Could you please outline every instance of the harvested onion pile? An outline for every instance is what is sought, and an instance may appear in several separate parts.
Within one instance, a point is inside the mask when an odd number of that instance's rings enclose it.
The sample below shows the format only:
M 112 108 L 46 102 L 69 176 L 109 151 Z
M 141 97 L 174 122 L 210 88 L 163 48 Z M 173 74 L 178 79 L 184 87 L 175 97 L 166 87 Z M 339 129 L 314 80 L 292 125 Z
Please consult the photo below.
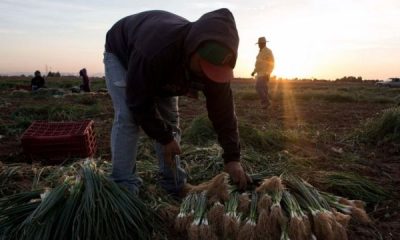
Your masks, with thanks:
M 209 181 L 193 187 L 180 206 L 180 212 L 176 218 L 175 225 L 176 230 L 182 234 L 186 234 L 190 240 L 236 239 L 241 240 L 270 239 L 280 239 L 303 240 L 315 239 L 342 240 L 348 239 L 346 229 L 351 218 L 362 223 L 369 223 L 370 220 L 364 209 L 364 202 L 357 200 L 350 200 L 317 190 L 313 186 L 301 179 L 293 176 L 275 176 L 265 179 L 253 190 L 240 193 L 229 183 L 229 176 L 225 173 L 221 173 Z
M 139 197 L 119 186 L 107 177 L 103 170 L 98 168 L 94 161 L 88 161 L 80 165 L 74 174 L 63 176 L 63 183 L 52 189 L 25 192 L 0 198 L 0 239 L 36 239 L 40 240 L 55 239 L 152 239 L 153 229 L 161 226 L 160 220 L 153 210 L 145 205 Z

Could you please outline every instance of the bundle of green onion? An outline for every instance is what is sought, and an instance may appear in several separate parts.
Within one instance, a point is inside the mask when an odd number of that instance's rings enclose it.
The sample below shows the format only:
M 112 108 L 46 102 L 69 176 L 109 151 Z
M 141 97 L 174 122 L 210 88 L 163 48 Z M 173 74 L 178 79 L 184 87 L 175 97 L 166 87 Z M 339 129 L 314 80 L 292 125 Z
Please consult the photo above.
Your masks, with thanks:
M 371 222 L 365 211 L 363 202 L 356 200 L 351 200 L 318 190 L 308 183 L 298 177 L 287 175 L 265 178 L 253 189 L 248 192 L 240 192 L 230 185 L 228 181 L 215 181 L 223 177 L 218 175 L 208 182 L 195 186 L 183 202 L 181 206 L 181 212 L 176 219 L 176 223 L 182 222 L 182 216 L 193 216 L 189 221 L 193 224 L 177 224 L 181 234 L 187 234 L 189 239 L 210 239 L 248 239 L 252 240 L 265 239 L 282 239 L 301 240 L 318 239 L 347 240 L 347 227 L 350 219 L 364 223 Z M 215 188 L 229 190 L 227 198 L 216 197 L 218 193 Z M 207 225 L 207 231 L 199 232 L 200 224 Z M 225 186 L 216 186 L 215 182 Z
M 0 239 L 117 239 L 151 239 L 154 228 L 160 227 L 160 221 L 154 212 L 150 209 L 135 195 L 108 179 L 102 170 L 98 168 L 93 160 L 82 164 L 78 175 L 72 176 L 67 176 L 62 184 L 50 190 L 21 193 L 0 199 Z

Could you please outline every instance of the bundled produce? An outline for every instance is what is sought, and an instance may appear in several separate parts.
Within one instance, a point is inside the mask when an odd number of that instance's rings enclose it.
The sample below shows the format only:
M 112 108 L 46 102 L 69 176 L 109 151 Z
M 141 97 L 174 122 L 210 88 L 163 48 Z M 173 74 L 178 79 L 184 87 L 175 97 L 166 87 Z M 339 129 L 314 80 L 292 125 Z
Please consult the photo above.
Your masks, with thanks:
M 176 219 L 177 230 L 184 234 L 188 234 L 189 239 L 211 239 L 248 239 L 252 240 L 265 239 L 280 239 L 303 240 L 315 239 L 348 240 L 346 229 L 351 218 L 362 223 L 371 223 L 364 209 L 364 202 L 357 200 L 351 200 L 328 193 L 320 191 L 302 179 L 291 175 L 273 176 L 262 180 L 249 191 L 240 192 L 232 186 L 226 173 L 222 173 L 211 180 L 194 187 L 189 195 L 182 201 L 181 210 Z M 193 216 L 188 220 L 181 220 L 188 216 Z M 207 230 L 200 231 L 202 226 Z
M 274 239 L 279 238 L 284 232 L 282 231 L 285 227 L 287 220 L 283 213 L 283 211 L 280 203 L 281 201 L 284 187 L 282 183 L 281 178 L 276 176 L 272 177 L 264 180 L 261 184 L 256 190 L 257 191 L 267 193 L 271 196 L 272 204 L 270 207 L 270 212 L 268 218 L 269 219 L 268 223 L 269 235 Z M 261 233 L 258 234 L 261 235 Z
M 128 239 L 151 239 L 153 228 L 160 226 L 160 221 L 154 212 L 150 209 L 135 195 L 108 179 L 102 170 L 97 168 L 96 164 L 91 160 L 82 164 L 76 176 L 66 175 L 62 184 L 52 189 L 32 191 L 8 196 L 0 199 L 0 239 Z
M 192 240 L 212 240 L 217 239 L 216 235 L 215 234 L 211 229 L 208 223 L 208 221 L 205 213 L 206 211 L 206 207 L 207 203 L 206 194 L 207 193 L 203 192 L 199 194 L 197 194 L 197 204 L 194 211 L 194 219 L 189 228 L 189 239 Z
M 224 239 L 234 239 L 237 235 L 239 231 L 240 225 L 240 219 L 241 215 L 237 212 L 238 202 L 238 194 L 237 192 L 233 192 L 230 197 L 225 206 L 225 212 L 223 220 L 224 228 Z
M 257 214 L 257 210 L 258 194 L 255 192 L 252 193 L 250 212 L 246 219 L 245 218 L 244 224 L 240 230 L 237 239 L 240 240 L 255 240 L 256 238 L 256 231 L 255 233 L 256 228 Z
M 283 200 L 285 207 L 289 215 L 288 230 L 288 235 L 290 239 L 297 240 L 307 240 L 311 238 L 311 227 L 309 222 L 308 217 L 302 209 L 297 201 L 289 191 L 285 190 L 283 193 Z
M 188 194 L 183 200 L 180 207 L 180 210 L 175 222 L 175 228 L 178 232 L 182 232 L 186 230 L 194 219 L 194 212 L 196 197 L 196 195 L 192 194 Z

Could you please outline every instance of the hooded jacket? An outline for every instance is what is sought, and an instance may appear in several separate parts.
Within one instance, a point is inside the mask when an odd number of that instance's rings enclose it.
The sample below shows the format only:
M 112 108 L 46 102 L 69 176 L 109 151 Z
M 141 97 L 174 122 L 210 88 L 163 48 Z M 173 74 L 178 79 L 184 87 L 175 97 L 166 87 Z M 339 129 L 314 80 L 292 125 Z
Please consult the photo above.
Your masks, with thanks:
M 190 77 L 189 62 L 191 56 L 203 42 L 210 40 L 220 42 L 230 49 L 235 56 L 230 63 L 232 69 L 236 62 L 239 39 L 234 18 L 231 12 L 227 9 L 220 9 L 205 14 L 196 21 L 192 22 L 169 12 L 157 10 L 143 12 L 126 17 L 116 22 L 107 33 L 106 38 L 105 51 L 115 54 L 127 71 L 126 85 L 127 105 L 133 113 L 136 123 L 142 127 L 146 134 L 163 144 L 167 144 L 173 139 L 172 128 L 160 116 L 155 105 L 155 98 L 185 95 L 194 86 L 199 86 L 198 82 Z M 208 115 L 218 136 L 218 140 L 224 150 L 223 158 L 226 162 L 240 160 L 240 146 L 237 126 L 237 122 L 230 85 L 229 83 L 216 83 L 207 79 L 201 79 L 202 90 L 206 98 Z

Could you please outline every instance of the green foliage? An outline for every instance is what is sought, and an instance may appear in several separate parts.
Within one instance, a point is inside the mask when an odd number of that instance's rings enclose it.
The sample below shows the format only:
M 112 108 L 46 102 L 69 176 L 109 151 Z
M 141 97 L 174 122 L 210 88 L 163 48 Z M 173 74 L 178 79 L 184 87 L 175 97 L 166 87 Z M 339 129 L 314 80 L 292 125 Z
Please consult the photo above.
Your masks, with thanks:
M 381 115 L 374 118 L 368 119 L 361 129 L 357 135 L 361 138 L 361 140 L 366 142 L 373 143 L 382 143 L 387 142 L 396 143 L 400 143 L 400 107 L 393 107 L 395 108 L 390 108 L 383 111 Z
M 30 83 L 31 77 L 26 77 L 8 76 L 0 76 L 0 90 L 16 89 L 18 85 L 19 86 L 30 86 Z
M 240 138 L 242 143 L 245 147 L 252 148 L 260 152 L 274 151 L 281 150 L 284 145 L 285 137 L 283 136 L 281 131 L 272 129 L 265 131 L 261 131 L 248 124 L 239 123 L 239 130 Z
M 254 149 L 261 152 L 282 150 L 284 144 L 285 138 L 281 131 L 272 129 L 265 131 L 261 131 L 248 124 L 243 123 L 239 123 L 239 133 L 241 142 L 244 147 Z M 207 117 L 203 115 L 194 119 L 188 128 L 184 131 L 184 139 L 195 145 L 205 145 L 216 139 L 216 135 L 213 128 L 211 123 Z
M 105 89 L 106 88 L 105 79 L 103 78 L 91 78 L 91 89 L 92 91 L 96 91 L 101 89 Z
M 358 96 L 348 92 L 342 92 L 334 90 L 326 90 L 322 91 L 316 90 L 312 90 L 314 91 L 306 91 L 302 93 L 299 94 L 299 97 L 305 100 L 322 100 L 332 102 L 355 102 L 359 101 L 359 97 Z
M 80 120 L 89 118 L 94 115 L 98 114 L 100 110 L 99 104 L 95 104 L 90 106 L 68 105 L 54 104 L 50 106 L 46 105 L 40 106 L 28 106 L 19 108 L 11 114 L 11 119 L 13 120 L 13 124 L 5 124 L 0 127 L 0 134 L 8 135 L 19 134 L 25 129 L 34 121 L 42 120 L 45 121 L 67 121 Z
M 19 176 L 20 172 L 20 167 L 18 166 L 3 166 L 0 162 L 0 197 L 2 197 L 6 195 L 11 195 L 9 194 L 15 193 L 15 189 L 16 187 L 14 183 L 13 185 L 13 180 Z
M 357 174 L 352 172 L 347 173 L 341 172 L 332 172 L 327 175 L 324 183 L 328 188 L 328 190 L 336 193 L 339 195 L 347 197 L 351 199 L 359 199 L 364 201 L 368 203 L 376 203 L 384 200 L 388 197 L 388 193 L 379 186 L 367 179 Z
M 287 156 L 280 153 L 281 152 L 272 153 L 268 153 L 264 152 L 261 154 L 253 149 L 248 148 L 241 151 L 241 160 L 243 165 L 250 175 L 251 173 L 254 178 L 259 179 L 268 176 L 279 175 L 290 170 L 289 167 L 289 160 Z M 295 169 L 298 170 L 298 168 Z
M 183 166 L 187 172 L 190 178 L 190 183 L 200 183 L 206 178 L 211 178 L 223 170 L 222 148 L 216 144 L 206 147 L 196 147 L 190 144 L 188 145 L 182 145 L 183 153 L 180 155 Z
M 205 145 L 212 141 L 216 139 L 216 134 L 210 121 L 207 116 L 203 115 L 200 116 L 193 119 L 190 125 L 184 132 L 183 136 L 185 140 L 195 145 Z
M 11 89 L 15 88 L 16 84 L 15 83 L 7 82 L 0 82 L 0 90 L 4 90 Z
M 364 89 L 346 88 L 341 89 L 319 90 L 309 90 L 298 93 L 298 97 L 302 99 L 312 101 L 321 100 L 329 102 L 345 103 L 348 102 L 350 103 L 355 102 L 369 102 L 385 104 L 386 103 L 392 103 L 395 101 L 392 93 L 386 93 L 386 95 L 377 95 L 375 91 L 371 91 L 371 89 Z
M 86 94 L 82 95 L 79 95 L 75 97 L 74 102 L 75 102 L 79 104 L 86 105 L 90 106 L 91 105 L 97 104 L 98 103 L 98 99 L 91 95 L 87 95 Z
M 237 94 L 239 99 L 243 101 L 246 101 L 259 100 L 259 96 L 257 94 L 255 90 L 251 90 L 253 91 L 244 91 L 240 92 Z
M 239 123 L 239 129 L 240 139 L 243 146 L 254 149 L 261 152 L 281 150 L 283 148 L 285 137 L 283 136 L 281 131 L 275 130 L 261 131 L 248 124 Z M 184 133 L 184 138 L 191 143 L 197 145 L 205 145 L 211 141 L 216 140 L 216 135 L 213 128 L 211 123 L 207 117 L 203 115 L 194 119 L 191 124 L 188 128 Z
M 21 239 L 19 226 L 37 207 L 40 203 L 40 195 L 41 191 L 37 190 L 38 191 L 25 192 L 19 193 L 1 198 L 0 199 L 0 239 L 4 240 L 8 240 Z

